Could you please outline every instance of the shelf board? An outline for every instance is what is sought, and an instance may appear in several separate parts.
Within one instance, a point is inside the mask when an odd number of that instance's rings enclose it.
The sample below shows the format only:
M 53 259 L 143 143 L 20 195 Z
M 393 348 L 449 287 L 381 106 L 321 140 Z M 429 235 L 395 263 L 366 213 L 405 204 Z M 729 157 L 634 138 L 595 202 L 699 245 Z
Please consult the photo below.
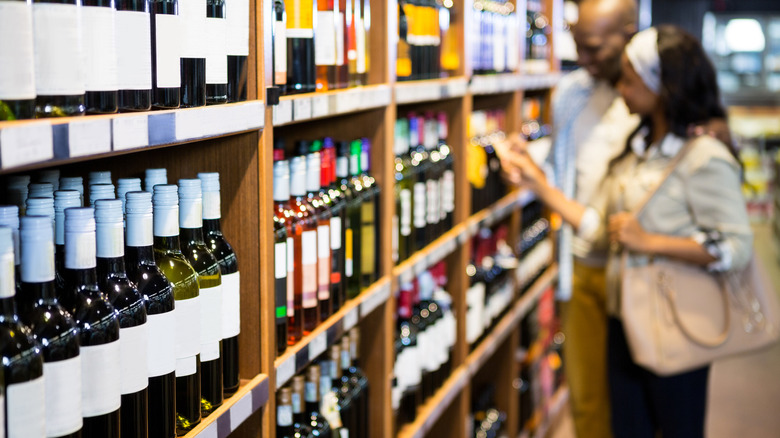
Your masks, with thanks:
M 42 119 L 7 122 L 0 122 L 0 171 L 40 165 L 58 164 L 73 159 L 90 159 L 156 147 L 182 143 L 261 129 L 264 125 L 264 105 L 262 101 L 250 101 L 239 103 L 184 109 L 61 118 Z
M 564 75 L 564 74 L 557 72 L 548 72 L 550 73 L 528 74 L 521 75 L 521 84 L 520 88 L 524 90 L 540 90 L 553 88 Z
M 400 105 L 434 101 L 465 96 L 469 84 L 465 77 L 454 77 L 456 78 L 437 79 L 402 82 L 398 82 L 395 86 L 395 93 L 396 103 Z
M 474 95 L 487 95 L 512 92 L 519 90 L 523 87 L 523 75 L 515 73 L 502 73 L 504 74 L 482 75 L 474 75 L 469 85 L 469 91 Z
M 269 380 L 267 375 L 261 374 L 250 380 L 242 380 L 238 391 L 232 396 L 224 401 L 222 405 L 191 431 L 184 436 L 184 438 L 225 438 L 236 429 L 245 420 L 264 406 L 269 401 Z
M 387 301 L 390 296 L 390 278 L 383 277 L 355 298 L 346 302 L 339 311 L 318 326 L 315 330 L 293 346 L 288 347 L 284 354 L 275 359 L 274 365 L 276 372 L 276 383 L 275 388 L 279 389 L 295 375 L 299 373 L 317 357 L 324 352 L 344 334 L 378 307 Z
M 455 398 L 468 383 L 470 377 L 465 367 L 461 366 L 456 368 L 440 389 L 418 410 L 416 418 L 414 422 L 406 425 L 398 432 L 397 438 L 423 438 L 430 429 L 434 426 L 436 422 L 443 414 Z
M 385 107 L 391 103 L 391 89 L 389 85 L 373 85 L 325 92 L 286 96 L 280 98 L 279 104 L 273 107 L 273 123 L 274 127 L 359 111 L 376 108 Z

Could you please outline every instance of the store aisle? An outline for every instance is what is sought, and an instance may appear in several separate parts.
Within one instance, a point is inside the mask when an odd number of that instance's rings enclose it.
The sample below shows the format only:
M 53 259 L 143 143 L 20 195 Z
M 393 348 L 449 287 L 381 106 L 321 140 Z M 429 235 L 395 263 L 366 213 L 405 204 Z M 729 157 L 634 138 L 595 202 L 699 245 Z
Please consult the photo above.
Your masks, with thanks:
M 710 384 L 710 395 L 707 434 L 707 438 L 728 438 L 739 437 L 762 438 L 774 438 L 780 434 L 780 417 L 776 408 L 780 405 L 780 343 L 769 350 L 743 357 L 721 361 L 713 367 Z M 780 267 L 770 226 L 766 224 L 754 225 L 756 249 L 775 285 L 776 292 L 780 293 Z M 562 414 L 554 430 L 549 434 L 549 438 L 575 438 L 570 410 L 566 409 Z

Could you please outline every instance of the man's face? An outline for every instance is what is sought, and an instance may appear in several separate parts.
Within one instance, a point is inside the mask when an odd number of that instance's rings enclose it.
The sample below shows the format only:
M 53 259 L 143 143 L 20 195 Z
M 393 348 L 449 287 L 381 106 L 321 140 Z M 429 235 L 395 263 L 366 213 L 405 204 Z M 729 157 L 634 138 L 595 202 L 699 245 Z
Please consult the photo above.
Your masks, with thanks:
M 578 64 L 587 70 L 590 75 L 597 79 L 604 80 L 614 83 L 619 79 L 621 70 L 620 58 L 628 39 L 618 26 L 612 26 L 604 18 L 592 20 L 582 20 L 573 28 L 573 36 L 576 44 L 578 56 Z

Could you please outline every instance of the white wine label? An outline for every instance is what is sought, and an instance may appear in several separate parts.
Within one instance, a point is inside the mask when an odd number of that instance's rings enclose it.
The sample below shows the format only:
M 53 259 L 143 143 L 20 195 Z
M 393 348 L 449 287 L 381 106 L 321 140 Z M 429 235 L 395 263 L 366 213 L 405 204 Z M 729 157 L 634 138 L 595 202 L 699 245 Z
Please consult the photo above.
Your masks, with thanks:
M 303 231 L 301 238 L 301 245 L 302 251 L 301 258 L 303 266 L 310 265 L 316 265 L 317 261 L 317 231 Z
M 287 240 L 287 307 L 287 317 L 294 317 L 294 239 L 288 237 Z
M 153 245 L 153 217 L 150 213 L 143 215 L 131 215 L 131 218 L 127 220 L 127 224 L 126 235 L 127 241 L 126 243 L 128 247 L 147 247 Z
M 367 70 L 366 47 L 366 34 L 362 18 L 358 17 L 355 24 L 356 28 L 356 39 L 357 61 L 356 69 L 358 74 L 364 74 Z
M 66 231 L 65 236 L 65 267 L 68 269 L 87 269 L 96 267 L 96 234 L 93 232 L 70 232 Z
M 155 208 L 153 217 L 154 221 L 154 236 L 164 237 L 179 236 L 179 206 L 167 207 L 163 207 Z
M 44 363 L 45 395 L 45 425 L 47 437 L 56 437 L 73 433 L 80 430 L 83 424 L 82 413 L 82 397 L 77 396 L 82 393 L 82 374 L 81 355 L 67 360 Z
M 426 181 L 426 193 L 427 209 L 426 222 L 430 224 L 435 224 L 439 222 L 440 214 L 438 205 L 439 197 L 439 187 L 438 180 L 430 179 Z
M 179 213 L 180 225 L 179 223 L 180 228 L 193 229 L 198 228 L 202 228 L 203 225 L 202 216 L 203 207 L 202 198 L 190 199 L 180 199 Z
M 226 84 L 228 75 L 227 60 L 227 50 L 226 46 L 227 40 L 227 21 L 223 18 L 206 18 L 207 45 L 206 46 L 206 84 Z
M 45 377 L 42 376 L 27 382 L 8 385 L 6 389 L 7 423 L 8 437 L 43 437 L 46 433 L 44 408 L 45 404 Z
M 285 427 L 292 426 L 293 422 L 293 410 L 292 406 L 277 406 L 277 425 Z
M 410 189 L 402 189 L 399 194 L 400 202 L 400 222 L 399 227 L 400 231 L 400 235 L 405 237 L 411 235 L 412 227 L 412 195 Z
M 315 65 L 336 65 L 336 23 L 334 23 L 335 15 L 333 11 L 317 11 L 317 25 L 315 29 Z
M 331 234 L 329 225 L 322 225 L 318 226 L 317 233 L 317 255 L 318 259 L 329 259 L 330 255 L 330 243 L 329 239 Z
M 235 273 L 222 276 L 222 290 L 221 294 L 222 300 L 222 316 L 221 320 L 222 332 L 221 338 L 226 339 L 234 337 L 240 334 L 240 303 L 241 299 L 240 288 L 240 272 Z
M 413 199 L 413 222 L 414 228 L 420 229 L 426 227 L 426 209 L 427 205 L 425 197 L 426 193 L 426 184 L 423 182 L 414 183 L 413 190 L 414 188 Z
M 26 100 L 35 98 L 35 86 L 32 8 L 27 2 L 1 1 L 0 6 L 0 41 L 13 42 L 13 43 L 0 44 L 0 63 L 3 67 L 0 71 L 0 100 Z
M 179 36 L 181 43 L 181 58 L 205 58 L 207 50 L 206 21 L 206 0 L 187 0 L 178 3 L 179 10 L 178 11 L 181 18 L 181 32 Z
M 419 346 L 407 346 L 408 353 L 406 366 L 404 371 L 407 375 L 406 380 L 409 386 L 415 386 L 421 384 L 422 372 L 422 367 Z
M 213 219 L 221 219 L 221 202 L 220 193 L 217 191 L 204 191 L 202 195 L 203 208 L 202 217 L 204 220 Z
M 33 7 L 35 66 L 35 82 L 37 95 L 77 95 L 84 94 L 85 87 L 82 69 L 81 36 L 79 30 L 79 7 L 73 4 L 35 3 Z
M 442 208 L 445 212 L 450 213 L 454 212 L 455 190 L 454 173 L 452 170 L 448 170 L 443 173 L 442 180 L 442 187 L 441 191 L 442 195 Z
M 177 88 L 181 86 L 181 78 L 180 59 L 182 54 L 180 29 L 181 23 L 179 15 L 155 14 L 155 21 L 156 72 L 156 86 L 159 88 Z
M 124 256 L 124 229 L 123 225 L 120 221 L 119 223 L 105 224 L 99 224 L 97 227 L 97 245 L 96 256 L 102 258 L 115 258 Z
M 200 331 L 201 361 L 213 360 L 219 357 L 219 348 L 216 349 L 216 358 L 213 348 L 203 348 L 213 344 L 217 344 L 222 338 L 222 286 L 221 286 L 200 289 L 200 310 L 201 320 Z
M 249 17 L 250 9 L 248 0 L 232 0 L 228 2 L 226 19 L 227 21 L 227 55 L 236 56 L 249 56 Z M 284 52 L 286 52 L 286 43 Z M 285 60 L 285 68 L 286 66 L 286 58 Z
M 205 362 L 214 360 L 219 359 L 220 355 L 220 346 L 219 341 L 201 344 L 201 357 L 201 362 Z
M 186 358 L 176 359 L 175 377 L 179 377 L 184 377 L 195 374 L 197 372 L 198 356 L 191 356 Z
M 302 242 L 301 246 L 302 250 L 301 258 L 302 262 L 302 304 L 304 308 L 314 308 L 317 304 L 318 279 L 317 264 L 317 235 L 316 231 L 308 231 L 302 233 Z
M 54 243 L 51 241 L 32 241 L 27 243 L 23 246 L 28 251 L 22 251 L 21 256 L 22 281 L 28 283 L 41 283 L 51 281 L 55 279 L 54 252 Z
M 287 66 L 287 46 L 286 27 L 284 22 L 280 21 L 274 21 L 274 64 L 275 84 L 286 84 Z
M 121 394 L 131 394 L 142 390 L 148 386 L 147 361 L 149 338 L 148 324 L 145 323 L 137 326 L 122 328 L 120 332 L 121 389 Z
M 287 274 L 287 242 L 281 242 L 279 243 L 275 243 L 274 247 L 275 251 L 274 263 L 275 269 L 275 279 L 279 279 L 286 278 Z M 223 285 L 224 281 L 225 276 L 223 276 Z
M 330 219 L 330 246 L 332 250 L 336 250 L 341 249 L 342 245 L 342 240 L 341 236 L 342 232 L 342 222 L 341 217 L 335 216 Z
M 82 360 L 82 411 L 84 417 L 92 417 L 109 413 L 119 409 L 121 402 L 120 348 L 120 340 L 96 346 L 83 346 L 79 349 Z
M 116 54 L 122 54 L 118 56 L 118 89 L 123 90 L 147 90 L 152 88 L 151 75 L 151 41 L 150 16 L 149 12 L 133 11 L 116 11 Z
M 15 271 L 14 254 L 11 252 L 0 255 L 0 299 L 7 298 L 12 298 L 15 294 Z
M 201 308 L 200 296 L 188 299 L 175 301 L 176 311 L 176 359 L 184 359 L 196 356 L 200 353 L 201 319 Z M 177 362 L 177 377 L 179 375 Z
M 106 91 L 117 90 L 118 82 L 117 59 L 114 14 L 115 16 L 115 7 L 81 6 L 81 25 L 85 80 L 85 87 L 87 91 Z
M 353 230 L 349 228 L 345 230 L 345 276 L 350 279 L 354 273 L 353 260 L 354 262 L 353 253 Z

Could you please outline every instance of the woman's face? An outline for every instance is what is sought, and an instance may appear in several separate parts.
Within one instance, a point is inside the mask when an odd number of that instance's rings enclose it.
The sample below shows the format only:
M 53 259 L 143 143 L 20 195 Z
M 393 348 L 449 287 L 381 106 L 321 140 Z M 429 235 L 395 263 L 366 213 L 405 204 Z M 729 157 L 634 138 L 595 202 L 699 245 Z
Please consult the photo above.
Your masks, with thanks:
M 657 107 L 661 104 L 659 95 L 650 90 L 634 69 L 626 54 L 623 52 L 621 60 L 621 76 L 617 84 L 617 88 L 624 100 L 630 112 L 642 116 L 648 116 L 654 112 Z

